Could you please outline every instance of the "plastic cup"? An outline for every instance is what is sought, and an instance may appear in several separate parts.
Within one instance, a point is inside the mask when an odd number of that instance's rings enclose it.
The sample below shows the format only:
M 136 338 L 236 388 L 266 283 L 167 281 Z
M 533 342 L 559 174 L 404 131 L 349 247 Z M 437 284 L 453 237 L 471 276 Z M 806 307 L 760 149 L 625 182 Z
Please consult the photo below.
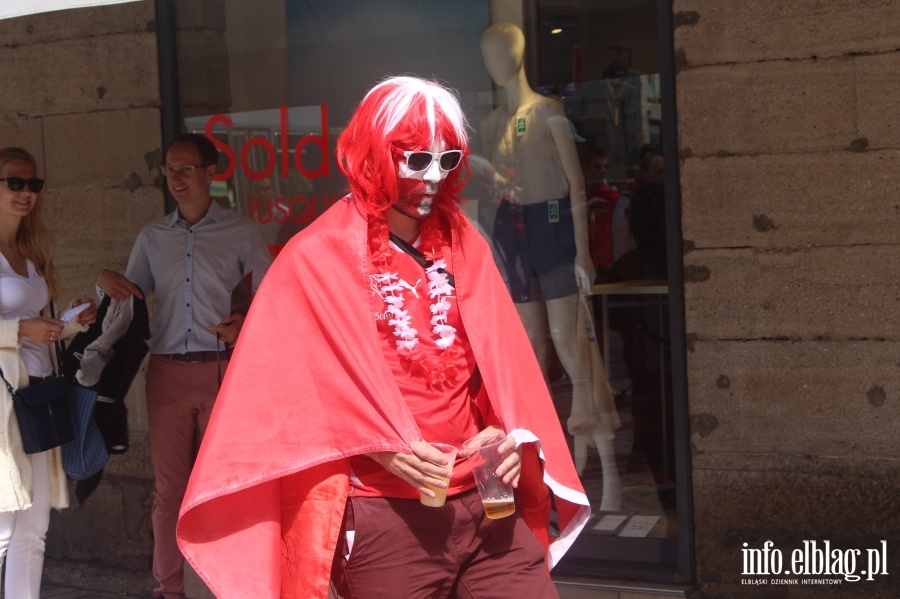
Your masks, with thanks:
M 496 475 L 496 471 L 503 460 L 499 452 L 499 447 L 507 438 L 506 433 L 498 432 L 492 435 L 479 435 L 465 442 L 463 446 L 463 451 L 472 464 L 474 476 L 486 515 L 489 519 L 497 519 L 506 517 L 515 513 L 514 491 L 512 487 L 502 482 L 501 478 Z
M 424 505 L 432 507 L 441 507 L 446 503 L 447 488 L 439 488 L 425 485 L 435 493 L 435 497 L 430 497 L 423 493 L 420 493 L 420 502 Z M 451 445 L 440 443 L 430 443 L 430 445 L 443 453 L 449 460 L 447 466 L 441 466 L 452 470 L 458 450 L 459 449 Z M 432 475 L 433 478 L 441 479 L 449 484 L 449 480 L 442 477 Z

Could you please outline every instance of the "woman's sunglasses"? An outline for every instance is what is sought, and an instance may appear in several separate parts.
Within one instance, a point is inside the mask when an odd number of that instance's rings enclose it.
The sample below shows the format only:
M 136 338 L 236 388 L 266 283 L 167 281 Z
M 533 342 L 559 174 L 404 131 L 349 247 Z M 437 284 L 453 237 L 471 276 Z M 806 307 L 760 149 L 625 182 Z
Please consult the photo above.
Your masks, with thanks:
M 30 191 L 36 193 L 41 191 L 45 183 L 44 179 L 36 178 L 25 179 L 18 177 L 6 177 L 4 178 L 0 178 L 0 181 L 6 181 L 8 189 L 15 192 L 22 191 L 25 187 L 27 185 Z
M 449 150 L 447 151 L 434 153 L 425 151 L 404 151 L 403 154 L 405 158 L 407 167 L 411 172 L 419 172 L 427 170 L 435 159 L 437 158 L 440 169 L 444 171 L 450 171 L 458 167 L 461 162 L 462 156 L 462 150 Z

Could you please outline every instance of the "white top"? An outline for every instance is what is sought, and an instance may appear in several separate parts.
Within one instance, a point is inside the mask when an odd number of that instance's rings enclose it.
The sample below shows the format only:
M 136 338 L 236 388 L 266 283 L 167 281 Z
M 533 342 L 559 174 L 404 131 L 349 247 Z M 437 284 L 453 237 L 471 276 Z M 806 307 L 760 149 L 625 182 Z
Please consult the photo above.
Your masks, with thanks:
M 520 199 L 524 205 L 568 197 L 569 187 L 561 159 L 550 129 L 549 122 L 551 118 L 565 118 L 561 105 L 553 99 L 538 96 L 534 102 L 522 107 L 513 115 L 509 115 L 505 106 L 501 106 L 487 115 L 482 122 L 482 137 L 486 145 L 484 151 L 498 173 L 504 177 L 513 177 L 512 184 L 519 188 Z
M 19 319 L 23 320 L 40 316 L 42 310 L 49 302 L 49 289 L 45 279 L 38 274 L 31 260 L 27 260 L 28 278 L 20 275 L 14 271 L 4 255 L 0 254 L 0 317 L 7 320 Z M 24 337 L 19 340 L 20 351 L 29 375 L 40 377 L 48 376 L 54 373 L 48 346 Z

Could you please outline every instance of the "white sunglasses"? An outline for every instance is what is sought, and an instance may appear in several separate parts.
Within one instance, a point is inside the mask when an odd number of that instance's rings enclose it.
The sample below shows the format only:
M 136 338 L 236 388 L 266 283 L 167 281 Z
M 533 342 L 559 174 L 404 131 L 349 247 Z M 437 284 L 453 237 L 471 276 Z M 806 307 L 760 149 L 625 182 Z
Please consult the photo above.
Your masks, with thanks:
M 436 159 L 441 170 L 446 171 L 452 171 L 460 165 L 462 157 L 462 150 L 448 150 L 443 152 L 413 151 L 404 151 L 403 154 L 405 158 L 408 169 L 413 172 L 419 172 L 427 170 L 435 159 Z

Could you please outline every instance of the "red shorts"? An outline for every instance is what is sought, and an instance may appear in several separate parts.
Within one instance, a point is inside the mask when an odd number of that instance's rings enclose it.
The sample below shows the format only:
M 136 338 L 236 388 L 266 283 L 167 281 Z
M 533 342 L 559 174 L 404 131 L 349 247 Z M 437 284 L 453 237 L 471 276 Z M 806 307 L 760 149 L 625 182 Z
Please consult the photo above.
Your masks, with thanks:
M 478 492 L 473 490 L 448 499 L 444 507 L 437 508 L 424 506 L 417 500 L 385 498 L 351 497 L 348 501 L 332 570 L 332 580 L 343 599 L 421 599 L 430 598 L 491 599 L 559 598 L 549 574 L 543 548 L 518 514 L 497 520 L 486 519 Z

